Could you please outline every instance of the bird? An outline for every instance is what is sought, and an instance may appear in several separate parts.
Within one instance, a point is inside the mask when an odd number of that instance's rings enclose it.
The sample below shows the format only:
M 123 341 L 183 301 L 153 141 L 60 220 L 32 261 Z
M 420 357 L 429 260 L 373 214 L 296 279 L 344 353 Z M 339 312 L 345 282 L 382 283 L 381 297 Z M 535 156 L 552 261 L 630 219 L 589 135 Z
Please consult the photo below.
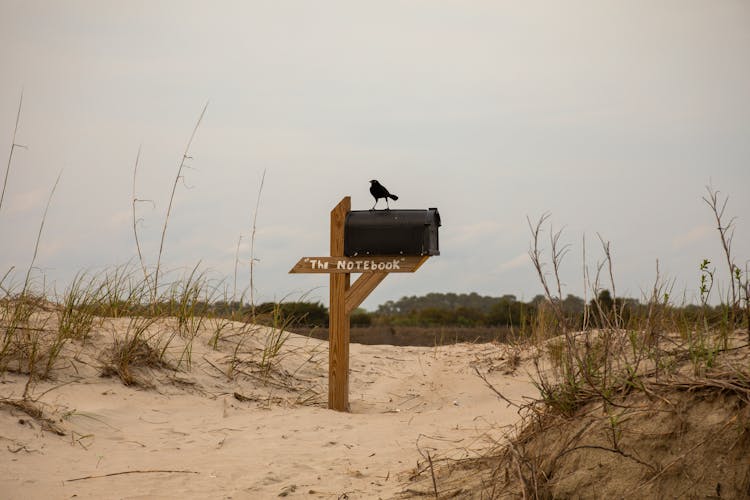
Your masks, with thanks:
M 370 192 L 375 199 L 375 203 L 371 210 L 374 210 L 380 198 L 385 198 L 387 206 L 389 210 L 388 199 L 389 198 L 393 200 L 398 200 L 398 196 L 392 194 L 382 185 L 376 180 L 370 180 Z

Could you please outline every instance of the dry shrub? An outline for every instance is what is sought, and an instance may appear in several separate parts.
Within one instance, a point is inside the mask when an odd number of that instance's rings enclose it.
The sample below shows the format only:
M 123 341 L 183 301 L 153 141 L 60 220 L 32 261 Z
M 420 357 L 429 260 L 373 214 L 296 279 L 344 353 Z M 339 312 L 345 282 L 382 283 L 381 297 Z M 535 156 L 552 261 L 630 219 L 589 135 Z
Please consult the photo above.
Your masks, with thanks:
M 547 214 L 534 226 L 529 220 L 532 237 L 530 255 L 545 294 L 547 308 L 541 308 L 534 332 L 542 355 L 536 359 L 533 379 L 541 398 L 519 407 L 522 420 L 507 444 L 488 452 L 486 457 L 442 466 L 435 481 L 418 474 L 421 494 L 447 497 L 490 498 L 750 498 L 750 355 L 746 330 L 740 329 L 748 302 L 747 293 L 748 274 L 735 265 L 731 250 L 734 219 L 724 218 L 725 202 L 709 187 L 708 204 L 717 223 L 732 286 L 725 297 L 720 297 L 722 316 L 710 321 L 709 299 L 715 276 L 707 258 L 700 266 L 700 313 L 695 323 L 686 323 L 670 305 L 671 285 L 657 276 L 645 308 L 625 309 L 626 301 L 616 296 L 611 244 L 600 237 L 604 258 L 591 275 L 584 261 L 584 285 L 594 297 L 585 310 L 582 331 L 573 331 L 562 309 L 562 289 L 558 271 L 568 246 L 560 244 L 560 232 L 550 231 L 549 263 L 542 259 L 541 233 Z M 602 294 L 600 275 L 607 275 L 612 293 Z
M 140 373 L 147 368 L 161 368 L 174 369 L 165 357 L 167 345 L 164 345 L 158 333 L 150 332 L 149 328 L 159 319 L 155 317 L 151 318 L 135 317 L 130 319 L 127 333 L 123 339 L 116 338 L 113 344 L 103 357 L 102 377 L 117 376 L 126 385 L 133 385 L 151 388 L 151 384 Z
M 683 362 L 684 368 L 669 377 L 643 379 L 639 388 L 627 387 L 609 401 L 593 395 L 567 416 L 542 401 L 533 402 L 521 408 L 522 420 L 508 442 L 478 458 L 445 463 L 437 469 L 437 489 L 441 498 L 654 498 L 748 498 L 750 494 L 750 467 L 746 458 L 750 455 L 750 375 L 736 369 L 749 363 L 750 347 L 744 346 L 720 356 L 721 368 L 710 372 L 699 378 L 692 375 L 689 362 Z M 407 497 L 417 494 L 433 496 L 435 488 L 425 465 L 415 477 L 415 483 L 404 492 Z
M 750 453 L 750 435 L 746 423 L 749 415 L 747 400 L 736 394 L 726 394 L 708 387 L 691 391 L 681 391 L 666 387 L 650 396 L 642 392 L 620 401 L 616 407 L 596 402 L 583 406 L 573 419 L 554 415 L 544 415 L 534 424 L 528 426 L 501 455 L 505 460 L 498 464 L 495 474 L 495 490 L 529 498 L 708 498 L 714 497 L 743 498 L 750 494 L 750 473 L 746 458 Z
M 50 377 L 55 367 L 62 349 L 68 340 L 56 327 L 49 313 L 57 307 L 35 294 L 23 293 L 18 295 L 0 300 L 0 374 L 7 371 L 29 375 L 29 385 L 35 380 Z

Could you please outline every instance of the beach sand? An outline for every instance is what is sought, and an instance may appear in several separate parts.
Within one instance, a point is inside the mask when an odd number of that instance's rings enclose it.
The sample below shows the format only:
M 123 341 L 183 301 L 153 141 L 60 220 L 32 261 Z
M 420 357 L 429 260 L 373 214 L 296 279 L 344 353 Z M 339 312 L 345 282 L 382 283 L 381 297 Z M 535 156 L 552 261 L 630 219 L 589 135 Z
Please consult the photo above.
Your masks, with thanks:
M 274 498 L 280 496 L 326 498 L 387 498 L 409 496 L 410 477 L 427 463 L 427 452 L 434 461 L 476 456 L 501 441 L 518 418 L 516 409 L 499 398 L 475 373 L 477 368 L 497 390 L 514 402 L 538 395 L 526 371 L 527 365 L 507 346 L 496 344 L 459 344 L 434 348 L 350 345 L 350 413 L 327 410 L 328 342 L 290 334 L 266 373 L 261 367 L 262 349 L 276 332 L 263 326 L 250 331 L 240 323 L 224 324 L 216 350 L 209 343 L 217 325 L 203 324 L 186 351 L 184 339 L 173 341 L 168 351 L 174 365 L 183 357 L 179 371 L 144 367 L 135 372 L 142 386 L 125 386 L 117 376 L 101 377 L 113 341 L 128 334 L 128 318 L 102 320 L 86 342 L 70 341 L 57 361 L 53 379 L 34 383 L 28 399 L 63 435 L 51 432 L 41 418 L 33 418 L 14 403 L 20 401 L 29 376 L 8 372 L 0 378 L 0 454 L 0 497 L 13 499 L 88 498 Z M 176 327 L 170 318 L 152 326 L 165 339 Z M 185 365 L 186 353 L 190 353 L 190 366 Z

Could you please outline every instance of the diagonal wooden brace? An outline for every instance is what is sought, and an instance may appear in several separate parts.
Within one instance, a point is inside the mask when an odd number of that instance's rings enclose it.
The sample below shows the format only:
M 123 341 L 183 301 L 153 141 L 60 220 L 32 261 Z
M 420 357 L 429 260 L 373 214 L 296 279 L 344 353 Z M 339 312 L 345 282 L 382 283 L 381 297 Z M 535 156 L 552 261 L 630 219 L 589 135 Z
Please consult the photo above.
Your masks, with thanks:
M 390 273 L 386 272 L 369 272 L 361 275 L 351 286 L 345 295 L 345 310 L 348 315 L 361 304 L 368 296 L 385 278 Z
M 328 273 L 330 282 L 329 323 L 329 383 L 328 400 L 329 408 L 340 411 L 349 411 L 349 361 L 350 315 L 386 277 L 391 272 L 415 272 L 430 256 L 408 255 L 380 255 L 352 257 L 344 257 L 344 234 L 346 218 L 351 208 L 351 198 L 347 196 L 343 198 L 330 214 L 330 257 L 303 257 L 292 269 L 289 273 Z M 363 274 L 351 285 L 350 283 L 351 272 Z

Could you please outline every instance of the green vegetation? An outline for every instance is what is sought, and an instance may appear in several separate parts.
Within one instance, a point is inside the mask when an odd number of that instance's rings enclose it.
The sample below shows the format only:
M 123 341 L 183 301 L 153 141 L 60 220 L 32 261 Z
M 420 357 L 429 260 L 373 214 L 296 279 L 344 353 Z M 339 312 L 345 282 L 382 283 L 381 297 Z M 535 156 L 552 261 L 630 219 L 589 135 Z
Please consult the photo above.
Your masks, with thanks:
M 700 304 L 675 304 L 670 284 L 657 271 L 651 291 L 641 301 L 618 296 L 609 242 L 600 238 L 603 259 L 592 268 L 584 261 L 584 286 L 594 299 L 587 303 L 571 295 L 564 298 L 558 273 L 568 246 L 560 245 L 561 233 L 552 231 L 546 214 L 530 227 L 532 240 L 530 256 L 545 294 L 525 305 L 530 321 L 526 358 L 533 364 L 532 379 L 540 394 L 539 399 L 512 401 L 482 378 L 504 403 L 515 406 L 522 419 L 515 433 L 486 455 L 455 462 L 445 461 L 445 467 L 436 476 L 431 462 L 423 461 L 416 468 L 426 489 L 419 494 L 456 498 L 568 498 L 591 494 L 608 498 L 685 498 L 689 497 L 746 498 L 748 491 L 747 457 L 750 452 L 750 363 L 750 327 L 749 320 L 750 272 L 740 269 L 732 252 L 733 221 L 724 215 L 727 199 L 709 187 L 705 200 L 714 215 L 725 257 L 718 270 L 708 259 L 696 260 L 696 287 L 700 294 Z M 720 292 L 713 286 L 719 273 L 734 284 Z
M 548 216 L 542 216 L 534 226 L 529 221 L 532 237 L 531 258 L 545 293 L 544 307 L 540 307 L 534 335 L 545 356 L 535 357 L 534 380 L 542 399 L 518 406 L 526 425 L 502 452 L 504 464 L 518 472 L 514 479 L 494 478 L 493 489 L 518 491 L 525 498 L 568 496 L 560 480 L 566 467 L 587 468 L 593 462 L 609 461 L 614 476 L 627 467 L 637 472 L 620 477 L 607 496 L 617 496 L 643 488 L 643 496 L 663 497 L 677 486 L 694 490 L 713 488 L 719 479 L 735 493 L 747 492 L 746 467 L 738 457 L 747 456 L 747 426 L 738 435 L 719 443 L 734 422 L 747 419 L 747 406 L 750 401 L 750 373 L 747 362 L 750 333 L 748 270 L 740 271 L 732 254 L 733 219 L 727 219 L 724 212 L 729 198 L 721 199 L 718 192 L 710 188 L 705 199 L 715 218 L 732 286 L 718 300 L 720 305 L 710 306 L 716 270 L 706 258 L 695 267 L 701 299 L 700 305 L 673 305 L 669 286 L 657 273 L 650 295 L 642 303 L 617 297 L 609 242 L 600 238 L 604 258 L 593 274 L 585 271 L 585 286 L 593 291 L 595 299 L 584 308 L 582 317 L 569 315 L 563 306 L 558 270 L 567 248 L 559 246 L 560 232 L 550 234 L 549 260 L 543 261 L 540 235 Z M 685 428 L 685 407 L 720 398 L 727 398 L 712 411 L 710 425 L 693 437 L 698 443 L 682 454 L 671 453 L 672 434 L 643 440 L 634 437 L 644 429 L 635 423 L 641 415 L 642 426 L 657 413 L 667 420 L 666 429 Z M 700 473 L 717 460 L 727 463 L 729 470 L 720 472 L 717 477 L 704 480 Z M 607 275 L 609 291 L 603 289 L 600 278 Z M 583 459 L 590 450 L 596 450 L 596 458 Z M 696 426 L 706 418 L 696 413 Z M 731 452 L 741 440 L 743 448 Z M 712 458 L 700 460 L 704 453 Z
M 458 329 L 490 329 L 504 332 L 488 339 L 524 341 L 533 348 L 534 378 L 541 399 L 519 405 L 519 411 L 526 416 L 527 429 L 505 448 L 522 497 L 552 497 L 548 485 L 559 471 L 557 461 L 587 448 L 609 453 L 649 478 L 646 486 L 710 441 L 708 437 L 680 456 L 661 460 L 640 449 L 623 432 L 631 413 L 640 412 L 654 401 L 668 405 L 662 413 L 682 411 L 670 402 L 666 391 L 700 392 L 711 397 L 728 397 L 731 404 L 746 409 L 750 401 L 750 375 L 746 358 L 728 358 L 746 349 L 750 318 L 750 280 L 747 266 L 741 270 L 732 251 L 734 220 L 725 218 L 726 200 L 709 187 L 706 202 L 715 218 L 724 254 L 720 265 L 705 259 L 696 262 L 696 280 L 700 304 L 675 303 L 669 286 L 657 272 L 651 292 L 641 299 L 620 297 L 617 293 L 609 243 L 600 238 L 603 260 L 590 270 L 584 261 L 584 288 L 591 292 L 591 301 L 563 293 L 558 272 L 568 247 L 560 245 L 561 232 L 550 232 L 550 259 L 542 259 L 541 236 L 548 216 L 530 225 L 532 238 L 531 261 L 536 270 L 544 293 L 526 302 L 512 295 L 493 297 L 470 294 L 436 293 L 390 301 L 370 313 L 360 309 L 351 314 L 352 323 L 363 328 L 380 328 L 380 338 L 397 337 L 399 333 L 418 333 L 412 328 L 429 328 L 434 344 L 459 340 Z M 215 349 L 228 345 L 232 353 L 216 371 L 229 379 L 241 375 L 263 381 L 272 376 L 291 328 L 298 326 L 322 330 L 328 326 L 328 311 L 322 304 L 303 301 L 255 304 L 251 285 L 249 303 L 225 292 L 197 266 L 175 278 L 162 270 L 163 247 L 173 200 L 200 118 L 180 163 L 170 194 L 155 267 L 148 267 L 138 243 L 135 188 L 133 198 L 133 228 L 140 267 L 122 266 L 97 274 L 79 273 L 61 295 L 49 289 L 43 278 L 33 279 L 38 251 L 54 187 L 47 202 L 28 268 L 20 271 L 17 284 L 13 267 L 0 277 L 0 376 L 9 372 L 29 377 L 20 400 L 3 399 L 1 403 L 33 412 L 31 394 L 35 381 L 53 376 L 67 346 L 78 352 L 89 346 L 97 323 L 105 317 L 123 319 L 124 328 L 98 357 L 100 374 L 119 377 L 125 385 L 149 385 L 139 372 L 146 367 L 176 372 L 191 369 L 193 344 L 199 331 L 208 329 L 208 344 Z M 595 444 L 578 444 L 589 427 L 569 439 L 557 439 L 554 455 L 548 446 L 537 452 L 531 444 L 538 434 L 581 415 L 588 406 L 588 418 L 600 419 L 605 431 Z M 714 286 L 717 273 L 726 273 L 729 285 L 720 295 Z M 737 446 L 747 446 L 750 430 L 746 424 L 738 429 Z M 735 415 L 717 425 L 720 432 L 743 420 Z M 0 209 L 11 162 L 9 158 L 0 196 Z M 259 331 L 263 337 L 259 349 L 249 341 Z
M 654 306 L 649 300 L 642 301 L 632 298 L 613 298 L 609 289 L 600 289 L 596 298 L 587 303 L 580 297 L 570 294 L 563 299 L 553 298 L 549 301 L 544 295 L 538 295 L 526 303 L 512 295 L 504 295 L 500 297 L 482 296 L 476 294 L 432 293 L 422 296 L 411 296 L 387 302 L 372 313 L 359 308 L 351 314 L 351 326 L 452 327 L 512 327 L 530 334 L 541 313 L 541 309 L 552 303 L 562 316 L 567 326 L 572 329 L 582 329 L 585 325 L 595 327 L 608 326 L 612 321 L 612 316 L 616 313 L 619 323 L 626 324 L 648 315 Z M 691 304 L 677 305 L 667 302 L 660 305 L 660 313 L 684 324 L 693 324 L 697 321 L 705 321 L 709 327 L 720 325 L 728 320 L 729 312 L 726 304 L 711 306 L 706 303 L 701 305 Z M 307 327 L 327 327 L 328 311 L 321 303 L 287 302 L 279 305 L 284 315 L 297 317 L 295 325 Z M 219 302 L 210 306 L 213 312 L 220 315 L 240 311 L 240 316 L 248 316 L 251 306 Z M 275 304 L 265 303 L 257 307 L 258 317 L 267 325 L 266 316 L 272 312 Z M 740 325 L 743 317 L 736 313 L 735 324 Z
M 149 367 L 177 371 L 191 369 L 193 345 L 199 331 L 210 331 L 209 345 L 218 350 L 222 342 L 230 342 L 234 347 L 227 372 L 230 377 L 242 363 L 260 365 L 262 377 L 270 376 L 287 338 L 286 329 L 300 317 L 313 324 L 325 325 L 325 309 L 319 304 L 262 304 L 256 307 L 253 302 L 253 290 L 249 290 L 250 305 L 234 299 L 237 294 L 235 269 L 235 288 L 231 301 L 222 280 L 215 281 L 197 264 L 180 277 L 165 271 L 163 260 L 165 241 L 177 189 L 189 167 L 190 149 L 208 105 L 202 111 L 189 138 L 172 184 L 161 229 L 158 251 L 154 266 L 149 265 L 140 245 L 137 208 L 140 202 L 154 203 L 137 197 L 136 184 L 140 158 L 140 148 L 133 168 L 132 226 L 139 267 L 129 264 L 108 269 L 99 273 L 79 272 L 62 293 L 50 288 L 36 263 L 47 217 L 60 175 L 53 185 L 44 210 L 28 268 L 20 269 L 12 267 L 0 275 L 0 376 L 8 372 L 29 375 L 22 401 L 28 401 L 35 381 L 52 377 L 60 361 L 69 362 L 61 354 L 67 349 L 75 357 L 85 349 L 96 349 L 89 344 L 92 335 L 102 335 L 95 329 L 109 318 L 126 318 L 124 330 L 113 334 L 112 342 L 97 355 L 101 374 L 117 376 L 127 385 L 150 385 L 138 372 Z M 0 197 L 0 217 L 15 149 L 22 147 L 14 142 L 21 115 L 21 99 Z M 264 348 L 259 352 L 245 349 L 248 339 L 260 331 L 253 323 L 269 324 L 271 333 L 264 336 Z M 257 203 L 252 220 L 251 261 L 258 207 Z M 232 324 L 232 320 L 241 321 L 245 326 Z M 250 284 L 254 283 L 250 265 Z

